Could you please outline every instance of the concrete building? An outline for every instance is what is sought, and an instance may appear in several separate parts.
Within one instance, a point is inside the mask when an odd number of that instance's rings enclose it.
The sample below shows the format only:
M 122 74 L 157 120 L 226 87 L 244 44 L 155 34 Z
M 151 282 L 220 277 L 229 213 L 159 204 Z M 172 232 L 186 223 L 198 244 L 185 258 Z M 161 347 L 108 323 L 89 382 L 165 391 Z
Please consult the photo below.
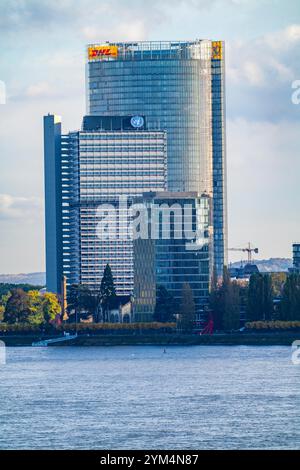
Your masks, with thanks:
M 300 243 L 294 243 L 293 246 L 293 269 L 292 267 L 293 272 L 300 273 Z
M 146 191 L 162 191 L 166 189 L 166 135 L 164 131 L 147 131 L 146 118 L 141 116 L 104 117 L 96 116 L 84 118 L 82 130 L 62 135 L 60 120 L 55 116 L 46 116 L 44 120 L 45 150 L 45 184 L 47 289 L 56 292 L 60 291 L 61 276 L 66 275 L 68 285 L 81 283 L 89 287 L 92 292 L 98 292 L 106 263 L 110 264 L 114 278 L 117 295 L 131 295 L 133 290 L 133 242 L 130 236 L 128 211 L 133 198 L 140 196 Z

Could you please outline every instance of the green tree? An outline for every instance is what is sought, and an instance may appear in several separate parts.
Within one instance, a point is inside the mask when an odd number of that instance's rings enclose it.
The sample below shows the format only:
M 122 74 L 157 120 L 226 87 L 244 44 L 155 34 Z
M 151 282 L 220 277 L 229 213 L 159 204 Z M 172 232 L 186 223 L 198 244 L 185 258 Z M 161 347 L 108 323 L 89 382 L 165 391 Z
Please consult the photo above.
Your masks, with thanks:
M 196 318 L 195 311 L 195 305 L 193 293 L 192 289 L 188 283 L 184 283 L 182 290 L 182 298 L 180 310 L 180 329 L 185 332 L 191 332 Z
M 210 307 L 213 312 L 214 326 L 217 330 L 221 329 L 230 330 L 238 329 L 240 325 L 241 293 L 239 285 L 235 282 L 232 282 L 227 267 L 224 267 L 223 274 L 222 283 L 218 284 L 216 276 L 213 276 L 210 298 Z
M 30 314 L 30 300 L 28 294 L 21 289 L 12 289 L 10 298 L 8 300 L 5 308 L 4 317 L 4 322 L 11 324 L 18 323 L 26 323 Z
M 215 267 L 214 266 L 213 274 L 211 282 L 211 289 L 209 299 L 209 306 L 213 313 L 212 314 L 214 323 L 214 327 L 217 331 L 223 328 L 223 295 L 222 291 L 221 286 L 218 281 Z
M 116 300 L 116 292 L 114 284 L 114 281 L 111 269 L 108 263 L 105 268 L 100 288 L 99 299 L 103 314 L 103 321 L 107 323 L 108 319 L 109 311 L 114 304 Z
M 263 298 L 262 302 L 263 308 L 263 319 L 264 321 L 268 321 L 272 319 L 273 317 L 274 307 L 273 303 L 274 295 L 272 280 L 271 276 L 267 274 L 266 274 L 262 276 L 262 286 Z
M 36 286 L 28 284 L 18 284 L 4 283 L 0 283 L 0 297 L 7 294 L 11 291 L 15 289 L 21 289 L 25 292 L 28 292 L 32 290 L 40 290 L 44 287 L 42 286 Z
M 254 274 L 250 277 L 248 293 L 247 310 L 247 316 L 250 321 L 255 321 L 262 320 L 263 316 L 262 296 L 262 292 L 261 275 L 259 274 Z
M 1 323 L 4 319 L 4 315 L 6 307 L 8 300 L 11 296 L 11 292 L 9 291 L 6 292 L 6 293 L 1 296 L 0 301 L 0 321 Z
M 47 292 L 49 293 L 45 293 L 42 297 L 42 308 L 43 312 L 44 320 L 46 323 L 50 323 L 54 321 L 56 319 L 57 315 L 61 313 L 61 306 L 57 297 L 54 293 L 53 293 Z
M 175 301 L 173 297 L 164 286 L 157 286 L 156 297 L 156 305 L 154 315 L 154 321 L 165 323 L 173 321 L 176 311 L 176 306 Z
M 248 296 L 247 309 L 247 316 L 250 321 L 266 320 L 270 320 L 273 315 L 273 300 L 274 296 L 271 277 L 267 274 L 262 274 L 253 274 L 250 279 L 249 284 Z
M 232 282 L 227 267 L 224 267 L 223 275 L 222 296 L 224 313 L 223 314 L 223 328 L 226 330 L 234 330 L 239 328 L 240 324 L 240 290 L 239 286 L 236 282 Z

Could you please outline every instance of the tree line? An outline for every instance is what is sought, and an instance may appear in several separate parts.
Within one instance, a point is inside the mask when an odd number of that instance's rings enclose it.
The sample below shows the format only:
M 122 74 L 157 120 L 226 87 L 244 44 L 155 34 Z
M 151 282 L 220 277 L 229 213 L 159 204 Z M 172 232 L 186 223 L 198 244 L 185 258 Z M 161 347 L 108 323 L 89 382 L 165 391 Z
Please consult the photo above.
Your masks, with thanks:
M 235 281 L 231 280 L 227 269 L 224 268 L 223 282 L 219 285 L 215 278 L 212 283 L 212 289 L 210 297 L 210 306 L 214 316 L 215 328 L 222 330 L 231 330 L 238 329 L 240 325 L 240 316 L 242 311 L 245 320 L 249 322 L 258 321 L 295 321 L 300 320 L 300 274 L 288 274 L 282 273 L 270 274 L 256 273 L 251 275 L 248 286 L 242 286 Z
M 231 279 L 228 270 L 224 268 L 223 279 L 220 284 L 214 274 L 213 276 L 207 310 L 212 316 L 215 330 L 231 331 L 240 328 L 241 313 L 245 320 L 250 322 L 261 321 L 300 321 L 300 274 L 252 274 L 248 285 L 243 286 Z M 57 295 L 50 293 L 40 293 L 34 286 L 25 285 L 24 289 L 11 285 L 0 285 L 0 321 L 10 324 L 19 323 L 24 323 L 41 326 L 54 322 L 61 313 L 61 308 Z M 71 322 L 90 319 L 95 323 L 108 323 L 110 309 L 118 307 L 118 300 L 111 268 L 107 265 L 104 272 L 98 294 L 94 295 L 86 285 L 73 285 L 68 289 L 67 310 L 67 318 L 62 319 Z M 181 302 L 176 302 L 170 292 L 163 286 L 157 286 L 157 297 L 153 321 L 161 323 L 177 322 L 178 327 L 183 331 L 191 331 L 196 321 L 196 311 L 193 293 L 190 285 L 186 283 L 182 288 Z

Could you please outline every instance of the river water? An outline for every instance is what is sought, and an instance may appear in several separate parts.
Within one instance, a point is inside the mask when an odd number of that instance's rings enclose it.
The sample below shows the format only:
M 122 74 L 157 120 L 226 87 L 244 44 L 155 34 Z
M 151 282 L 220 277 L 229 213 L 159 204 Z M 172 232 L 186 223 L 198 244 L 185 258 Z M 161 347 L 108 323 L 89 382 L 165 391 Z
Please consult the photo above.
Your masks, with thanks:
M 300 367 L 292 364 L 290 347 L 230 347 L 216 346 L 170 347 L 166 349 L 154 346 L 134 346 L 130 347 L 93 348 L 68 347 L 58 348 L 7 348 L 7 364 L 0 367 L 0 449 L 203 449 L 300 449 Z

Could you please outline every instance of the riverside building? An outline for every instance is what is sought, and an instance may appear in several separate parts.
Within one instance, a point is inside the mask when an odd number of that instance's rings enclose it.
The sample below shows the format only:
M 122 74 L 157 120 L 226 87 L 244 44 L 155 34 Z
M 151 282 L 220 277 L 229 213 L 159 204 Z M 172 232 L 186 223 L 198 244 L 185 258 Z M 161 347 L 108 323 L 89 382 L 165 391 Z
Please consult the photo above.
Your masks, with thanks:
M 46 284 L 49 291 L 60 292 L 61 278 L 65 274 L 68 285 L 81 283 L 87 286 L 94 292 L 98 292 L 105 266 L 109 262 L 114 277 L 117 294 L 121 296 L 133 294 L 133 242 L 130 236 L 128 224 L 128 212 L 132 199 L 148 191 L 164 191 L 166 187 L 166 132 L 156 130 L 148 130 L 146 117 L 141 115 L 127 116 L 86 116 L 83 121 L 82 130 L 62 135 L 61 130 L 61 119 L 53 114 L 44 117 L 46 246 Z M 106 235 L 100 230 L 102 221 L 105 216 L 108 221 Z
M 88 115 L 146 115 L 148 131 L 167 131 L 168 176 L 167 181 L 168 190 L 174 192 L 195 191 L 200 194 L 204 193 L 211 195 L 214 233 L 214 263 L 218 274 L 222 275 L 223 267 L 227 262 L 227 221 L 226 176 L 225 107 L 225 100 L 224 43 L 220 41 L 202 40 L 195 41 L 109 42 L 102 44 L 93 44 L 88 47 L 87 81 Z
M 212 270 L 213 231 L 211 217 L 211 198 L 205 194 L 201 195 L 195 192 L 158 192 L 145 194 L 140 199 L 140 203 L 147 208 L 148 235 L 134 240 L 134 320 L 140 322 L 152 320 L 156 302 L 156 286 L 164 286 L 175 299 L 179 314 L 183 285 L 187 282 L 192 289 L 196 308 L 197 320 L 200 320 L 207 304 Z

